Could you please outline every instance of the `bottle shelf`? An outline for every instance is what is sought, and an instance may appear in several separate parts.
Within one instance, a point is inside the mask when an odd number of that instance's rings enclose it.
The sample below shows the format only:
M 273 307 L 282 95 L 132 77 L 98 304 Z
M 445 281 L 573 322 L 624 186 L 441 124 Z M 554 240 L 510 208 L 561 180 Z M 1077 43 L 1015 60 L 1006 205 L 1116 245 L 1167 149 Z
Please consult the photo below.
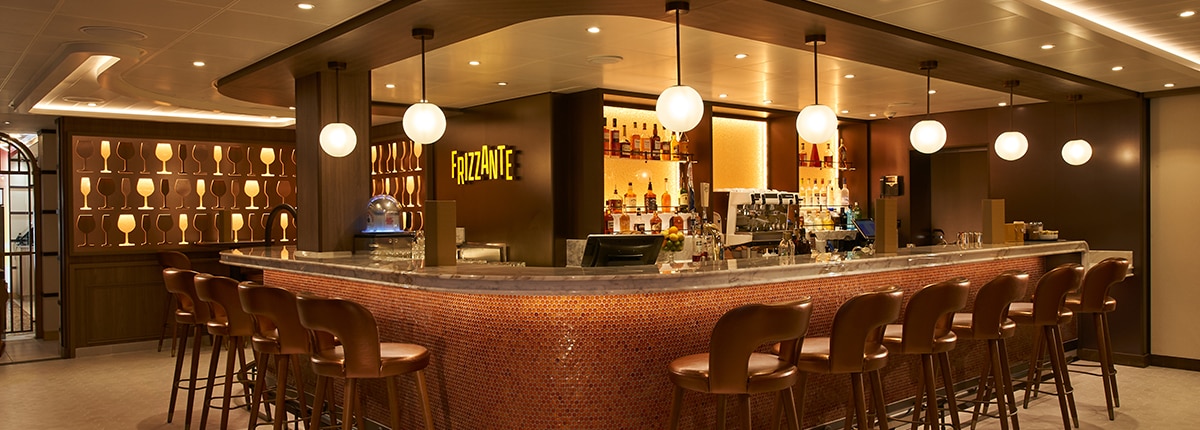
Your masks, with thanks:
M 803 168 L 834 169 L 844 171 L 852 171 L 856 170 L 852 162 L 846 161 L 842 162 L 824 161 L 814 161 L 804 158 L 803 154 L 801 154 L 798 161 L 798 167 Z
M 629 156 L 623 156 L 623 151 L 604 150 L 604 156 L 611 158 L 628 159 L 632 160 L 672 162 L 681 163 L 690 161 L 693 154 L 687 153 L 668 153 L 670 159 L 665 160 L 661 159 L 661 152 L 630 151 Z

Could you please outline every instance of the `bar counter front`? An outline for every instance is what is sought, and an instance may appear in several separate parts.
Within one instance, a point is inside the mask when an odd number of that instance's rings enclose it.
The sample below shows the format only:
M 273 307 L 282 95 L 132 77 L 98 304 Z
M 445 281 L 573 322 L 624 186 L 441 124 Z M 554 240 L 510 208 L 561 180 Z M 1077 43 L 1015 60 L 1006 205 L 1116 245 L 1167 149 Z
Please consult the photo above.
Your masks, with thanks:
M 667 364 L 675 358 L 707 351 L 712 328 L 722 313 L 744 304 L 784 302 L 811 295 L 814 306 L 808 336 L 828 335 L 836 309 L 852 295 L 884 286 L 900 286 L 908 297 L 921 286 L 963 276 L 972 282 L 967 312 L 978 288 L 1005 270 L 1022 270 L 1030 274 L 1027 301 L 1039 276 L 1060 263 L 1082 262 L 1088 249 L 1084 241 L 1062 241 L 1016 245 L 988 245 L 975 249 L 941 246 L 902 249 L 895 253 L 829 262 L 798 255 L 793 261 L 773 257 L 623 268 L 567 268 L 521 267 L 473 264 L 425 268 L 411 261 L 375 261 L 368 255 L 323 259 L 297 257 L 294 247 L 244 248 L 222 252 L 223 264 L 264 270 L 264 283 L 300 292 L 351 299 L 369 308 L 379 322 L 381 340 L 421 344 L 430 350 L 432 358 L 426 373 L 436 429 L 665 429 L 670 409 L 672 385 L 667 376 Z M 850 392 L 849 377 L 812 375 L 807 385 L 803 428 L 840 420 Z M 882 372 L 885 402 L 891 404 L 914 396 L 919 362 L 914 358 L 893 355 Z M 713 427 L 717 396 L 687 392 L 680 427 L 691 430 Z M 959 383 L 978 377 L 987 347 L 961 341 L 950 355 L 955 381 Z M 400 389 L 405 427 L 423 427 L 413 378 L 402 378 Z M 362 384 L 368 417 L 386 423 L 386 394 L 383 382 Z M 1028 361 L 1034 333 L 1023 328 L 1009 343 L 1010 359 L 1015 366 Z M 768 428 L 775 395 L 765 394 L 751 397 L 755 428 Z M 1074 324 L 1064 327 L 1064 338 L 1075 339 Z

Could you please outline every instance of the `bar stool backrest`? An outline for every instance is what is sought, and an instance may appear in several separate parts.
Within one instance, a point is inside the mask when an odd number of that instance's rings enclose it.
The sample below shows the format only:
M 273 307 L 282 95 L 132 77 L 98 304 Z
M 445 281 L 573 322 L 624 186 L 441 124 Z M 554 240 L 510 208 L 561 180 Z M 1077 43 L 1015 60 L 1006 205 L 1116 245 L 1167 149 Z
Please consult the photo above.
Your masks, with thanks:
M 381 377 L 382 360 L 376 320 L 367 308 L 349 300 L 301 295 L 297 299 L 297 307 L 301 324 L 310 331 L 311 350 L 314 361 L 342 362 L 346 378 L 374 378 Z M 338 341 L 343 349 L 342 357 L 337 356 L 334 352 Z
M 157 255 L 158 263 L 164 268 L 174 268 L 191 270 L 192 266 L 189 257 L 182 253 L 177 251 L 159 251 Z
M 1013 270 L 1002 273 L 980 288 L 976 295 L 972 313 L 972 330 L 978 338 L 989 339 L 998 339 L 1003 336 L 1002 328 L 1008 319 L 1008 313 L 1011 303 L 1023 297 L 1027 288 L 1030 276 L 1026 272 Z
M 169 267 L 162 270 L 166 289 L 175 296 L 178 301 L 178 309 L 192 314 L 198 323 L 203 323 L 212 315 L 208 305 L 199 298 L 194 284 L 195 272 L 191 270 Z
M 782 341 L 780 357 L 787 362 L 795 366 L 800 345 L 807 332 L 812 310 L 811 297 L 806 297 L 796 301 L 779 304 L 748 304 L 728 311 L 717 322 L 711 335 L 709 359 L 709 384 L 711 393 L 746 393 L 748 389 L 748 362 L 751 355 L 760 345 Z
M 874 355 L 882 346 L 883 329 L 885 325 L 895 321 L 899 317 L 903 292 L 898 287 L 892 286 L 869 292 L 859 294 L 851 298 L 840 307 L 835 315 L 830 336 L 830 369 L 836 373 L 861 372 L 867 355 Z
M 1080 306 L 1081 312 L 1095 313 L 1103 311 L 1110 287 L 1122 281 L 1128 272 L 1129 260 L 1124 258 L 1115 257 L 1105 259 L 1098 263 L 1088 270 L 1083 279 L 1081 290 Z
M 970 281 L 962 277 L 928 285 L 915 292 L 910 298 L 905 308 L 903 323 L 903 335 L 904 349 L 914 351 L 932 351 L 935 339 L 941 339 L 950 333 L 953 320 L 953 313 L 965 307 L 969 293 Z
M 281 354 L 289 355 L 309 352 L 307 331 L 300 323 L 296 302 L 296 295 L 284 288 L 268 286 L 249 281 L 239 283 L 238 290 L 243 310 L 250 314 L 255 323 L 253 327 L 255 337 L 273 339 L 278 342 Z
M 195 286 L 198 297 L 209 304 L 211 312 L 210 326 L 223 322 L 228 325 L 228 336 L 247 337 L 253 335 L 253 321 L 250 315 L 243 310 L 238 291 L 238 281 L 231 278 L 202 273 L 195 275 Z
M 1066 263 L 1058 266 L 1046 273 L 1039 279 L 1033 295 L 1033 323 L 1039 325 L 1054 325 L 1058 324 L 1060 310 L 1064 305 L 1065 299 L 1067 294 L 1078 287 L 1083 276 L 1084 270 L 1081 265 L 1074 263 Z

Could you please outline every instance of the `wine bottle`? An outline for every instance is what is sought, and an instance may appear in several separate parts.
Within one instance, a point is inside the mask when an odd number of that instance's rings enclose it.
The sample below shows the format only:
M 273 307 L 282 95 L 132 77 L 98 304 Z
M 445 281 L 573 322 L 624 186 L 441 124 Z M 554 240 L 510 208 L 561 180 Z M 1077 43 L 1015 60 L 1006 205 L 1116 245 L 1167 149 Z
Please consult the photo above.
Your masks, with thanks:
M 648 186 L 647 191 L 644 195 L 644 206 L 647 213 L 657 211 L 657 198 L 655 194 L 652 189 L 652 182 L 648 182 Z

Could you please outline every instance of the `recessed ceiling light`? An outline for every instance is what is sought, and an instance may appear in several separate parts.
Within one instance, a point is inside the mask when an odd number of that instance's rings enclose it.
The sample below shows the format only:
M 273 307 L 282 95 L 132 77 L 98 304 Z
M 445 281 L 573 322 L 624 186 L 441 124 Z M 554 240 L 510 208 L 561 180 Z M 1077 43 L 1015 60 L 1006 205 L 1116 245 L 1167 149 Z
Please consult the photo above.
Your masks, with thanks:
M 497 82 L 497 85 L 500 86 L 506 86 L 509 84 L 506 82 Z
M 1190 17 L 1195 15 L 1195 11 L 1184 11 L 1179 14 L 1180 17 Z
M 203 61 L 195 61 L 191 64 L 196 67 L 203 67 L 207 64 Z
M 1041 44 L 1041 49 L 1045 50 L 1049 50 L 1055 48 L 1056 45 L 1052 44 L 1043 44 L 1042 46 Z
M 595 34 L 596 33 L 598 33 L 602 30 L 598 27 L 592 26 L 594 27 L 588 27 L 586 30 L 587 32 Z
M 390 84 L 385 84 L 385 87 L 389 89 L 393 89 L 395 88 L 395 84 L 392 84 L 388 83 Z
M 873 113 L 872 113 L 867 116 L 871 117 L 873 118 L 878 116 L 876 115 L 878 114 Z
M 296 108 L 293 106 L 289 106 L 290 111 L 291 110 L 295 110 Z
M 737 59 L 743 59 L 748 57 L 748 55 L 743 53 L 739 53 L 735 55 L 736 60 Z
M 98 104 L 94 102 L 91 102 L 87 103 L 87 106 L 91 107 L 95 107 L 99 105 Z
M 1007 102 L 999 102 L 997 106 L 1004 107 L 1008 105 Z
M 312 4 L 308 3 L 299 3 L 296 5 L 299 9 L 306 10 L 310 10 L 316 7 Z
M 762 102 L 765 104 L 771 104 L 772 102 L 772 100 L 768 99 L 764 99 Z
M 273 115 L 269 116 L 270 119 L 277 119 L 277 116 Z
M 848 79 L 852 79 L 856 77 L 854 74 L 847 74 L 843 76 L 845 77 L 843 78 Z
M 929 91 L 928 89 L 928 94 L 935 94 L 938 92 L 935 90 L 930 89 Z
M 11 121 L 5 121 L 4 124 L 7 125 L 11 125 Z
M 724 93 L 722 93 L 717 96 L 720 98 L 724 98 L 728 97 L 728 95 Z
M 472 66 L 476 66 L 480 65 L 480 62 L 478 61 L 472 60 L 471 62 L 470 60 L 468 64 Z
M 1167 83 L 1163 85 L 1165 86 L 1163 87 L 1172 88 L 1176 85 L 1173 83 Z
M 1123 66 L 1115 66 L 1110 69 L 1113 71 L 1119 71 L 1123 70 Z
M 851 111 L 847 110 L 841 110 L 840 113 L 845 114 L 849 113 Z

